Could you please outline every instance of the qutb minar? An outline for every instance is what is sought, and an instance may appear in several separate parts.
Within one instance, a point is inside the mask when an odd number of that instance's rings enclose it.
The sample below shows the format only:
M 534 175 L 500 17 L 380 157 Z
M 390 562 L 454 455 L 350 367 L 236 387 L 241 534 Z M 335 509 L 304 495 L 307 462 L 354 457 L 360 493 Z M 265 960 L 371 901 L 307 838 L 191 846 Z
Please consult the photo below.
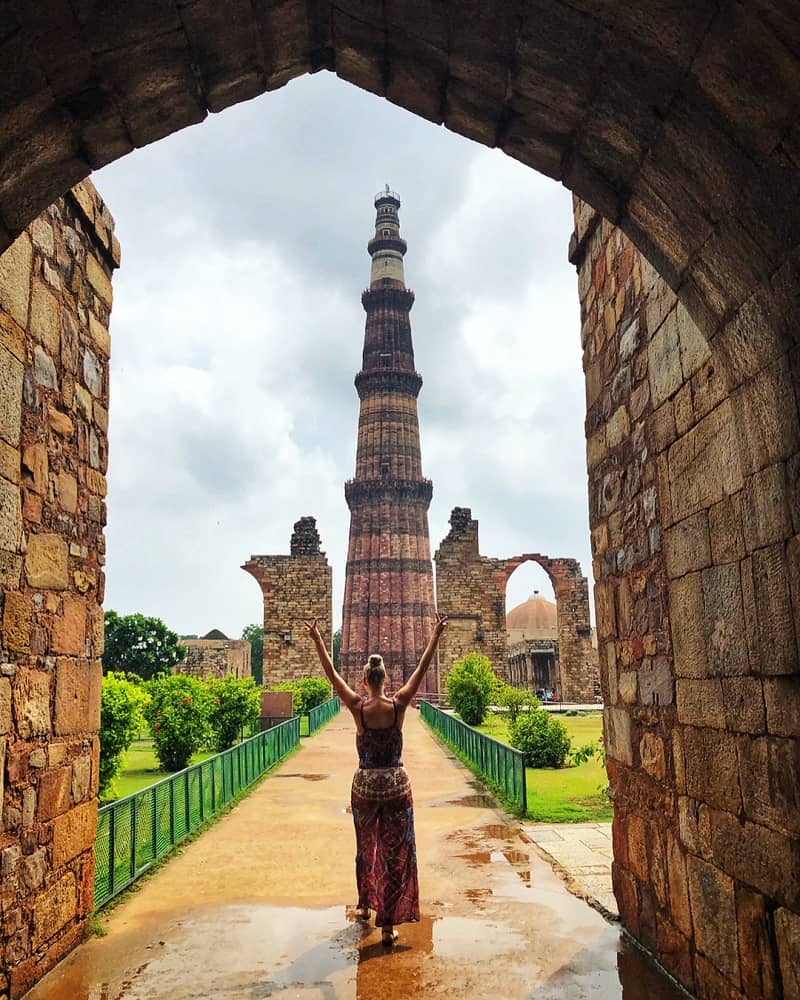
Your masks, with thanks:
M 345 495 L 351 515 L 342 626 L 341 669 L 350 684 L 360 691 L 361 669 L 373 651 L 383 654 L 391 688 L 396 690 L 415 667 L 427 643 L 435 618 L 433 582 L 427 515 L 432 496 L 432 483 L 422 475 L 417 399 L 423 382 L 415 367 L 409 314 L 415 297 L 405 284 L 403 260 L 407 247 L 400 235 L 399 217 L 400 199 L 388 188 L 375 197 L 375 234 L 367 246 L 372 259 L 370 287 L 361 296 L 366 315 L 362 367 L 354 380 L 360 401 L 355 477 L 345 484 Z M 437 674 L 429 672 L 426 690 L 435 690 Z

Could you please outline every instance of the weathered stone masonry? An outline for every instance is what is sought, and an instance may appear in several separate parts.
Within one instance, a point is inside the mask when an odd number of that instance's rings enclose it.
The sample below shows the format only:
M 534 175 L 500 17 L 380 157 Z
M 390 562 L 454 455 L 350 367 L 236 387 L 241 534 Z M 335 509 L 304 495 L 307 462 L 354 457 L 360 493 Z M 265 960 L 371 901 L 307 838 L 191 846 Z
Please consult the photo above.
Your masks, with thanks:
M 506 589 L 508 578 L 524 562 L 533 561 L 542 566 L 552 582 L 556 598 L 558 625 L 560 692 L 566 702 L 593 703 L 598 670 L 596 652 L 592 647 L 588 587 L 578 562 L 571 559 L 554 559 L 535 553 L 504 559 L 481 556 L 479 550 L 478 521 L 472 518 L 470 508 L 454 508 L 450 520 L 450 531 L 435 554 L 437 602 L 438 610 L 449 617 L 449 625 L 439 645 L 440 681 L 442 685 L 453 662 L 470 652 L 476 651 L 488 656 L 499 676 L 507 677 Z
M 317 674 L 319 667 L 313 647 L 304 634 L 302 626 L 305 619 L 316 619 L 329 651 L 332 637 L 332 570 L 321 547 L 314 517 L 302 517 L 294 526 L 289 555 L 255 555 L 242 567 L 256 579 L 262 589 L 264 604 L 263 680 L 264 686 Z
M 0 880 L 0 993 L 18 997 L 80 939 L 93 899 L 100 690 L 103 640 L 104 542 L 108 408 L 109 315 L 112 302 L 111 273 L 121 260 L 110 214 L 92 185 L 86 181 L 42 213 L 0 259 L 0 587 L 2 591 L 2 646 L 0 650 Z
M 709 345 L 669 289 L 621 233 L 578 202 L 572 254 L 579 271 L 588 412 L 586 425 L 597 624 L 602 669 L 608 770 L 614 801 L 614 883 L 623 923 L 688 987 L 704 998 L 800 996 L 800 682 L 797 671 L 797 643 L 800 636 L 800 433 L 796 395 L 798 349 L 757 360 L 752 355 L 759 311 L 785 309 L 787 290 L 779 279 L 770 298 L 755 302 Z
M 223 677 L 230 674 L 237 678 L 247 678 L 252 676 L 251 661 L 251 646 L 249 641 L 224 639 L 182 639 L 181 644 L 187 648 L 186 659 L 175 668 L 173 672 L 191 675 L 200 678 Z

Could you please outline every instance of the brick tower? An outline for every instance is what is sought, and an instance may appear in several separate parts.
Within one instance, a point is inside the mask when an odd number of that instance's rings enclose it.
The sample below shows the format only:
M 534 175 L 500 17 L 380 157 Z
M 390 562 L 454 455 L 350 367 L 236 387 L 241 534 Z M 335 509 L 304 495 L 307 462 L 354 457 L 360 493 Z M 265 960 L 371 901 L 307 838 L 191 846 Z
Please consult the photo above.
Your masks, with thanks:
M 372 259 L 370 288 L 361 295 L 366 315 L 362 368 L 355 378 L 360 404 L 355 478 L 345 484 L 345 494 L 351 516 L 343 614 L 341 666 L 346 676 L 360 691 L 361 670 L 371 652 L 382 653 L 389 673 L 391 689 L 396 690 L 414 668 L 428 641 L 434 618 L 434 596 L 427 513 L 432 495 L 432 483 L 422 476 L 417 399 L 423 380 L 415 370 L 409 313 L 415 297 L 405 285 L 403 263 L 407 243 L 400 237 L 398 213 L 401 200 L 388 188 L 375 197 L 376 217 L 375 234 L 367 246 Z M 426 685 L 429 691 L 437 687 L 433 670 Z

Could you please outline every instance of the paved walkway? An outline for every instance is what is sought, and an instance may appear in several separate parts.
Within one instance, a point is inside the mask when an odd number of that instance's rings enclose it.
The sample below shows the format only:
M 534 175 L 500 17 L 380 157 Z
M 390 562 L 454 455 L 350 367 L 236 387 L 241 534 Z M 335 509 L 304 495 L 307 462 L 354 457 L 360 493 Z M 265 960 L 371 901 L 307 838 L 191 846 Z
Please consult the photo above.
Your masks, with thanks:
M 519 825 L 494 808 L 464 767 L 435 740 L 412 711 L 407 719 L 405 760 L 415 789 L 423 919 L 419 924 L 402 926 L 399 946 L 387 954 L 375 929 L 352 920 L 348 905 L 354 901 L 353 832 L 347 808 L 354 757 L 352 721 L 345 712 L 304 745 L 227 816 L 182 851 L 106 918 L 108 933 L 81 946 L 28 995 L 28 1000 L 257 1000 L 269 997 L 324 1000 L 404 1000 L 417 997 L 474 1000 L 576 1000 L 590 996 L 611 1000 L 675 1000 L 679 995 L 598 913 L 568 891 Z
M 569 884 L 571 889 L 579 893 L 603 912 L 614 918 L 618 918 L 618 907 L 612 890 L 611 865 L 613 857 L 611 823 L 580 823 L 576 824 L 524 824 L 523 828 L 533 842 L 550 857 Z

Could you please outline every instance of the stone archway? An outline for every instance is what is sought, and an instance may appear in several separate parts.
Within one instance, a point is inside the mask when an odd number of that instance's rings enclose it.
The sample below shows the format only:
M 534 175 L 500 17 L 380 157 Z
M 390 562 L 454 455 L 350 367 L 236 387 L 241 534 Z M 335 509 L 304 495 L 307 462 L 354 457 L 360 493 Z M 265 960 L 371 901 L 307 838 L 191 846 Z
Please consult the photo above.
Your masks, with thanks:
M 592 648 L 588 585 L 578 562 L 573 559 L 553 559 L 536 552 L 505 559 L 482 556 L 479 551 L 478 521 L 472 518 L 470 508 L 453 508 L 450 519 L 450 531 L 435 553 L 437 598 L 437 611 L 448 616 L 450 624 L 439 646 L 440 689 L 452 662 L 474 650 L 488 656 L 497 675 L 507 677 L 506 585 L 512 573 L 527 561 L 537 563 L 547 574 L 553 586 L 557 607 L 560 691 L 565 702 L 594 703 L 595 684 L 598 679 L 597 654 Z
M 536 563 L 545 571 L 554 589 L 557 612 L 560 687 L 561 698 L 566 702 L 589 704 L 594 703 L 599 674 L 597 653 L 592 646 L 588 580 L 583 574 L 579 563 L 575 559 L 552 558 L 535 553 L 518 556 L 505 561 L 506 582 L 517 568 L 527 562 Z
M 582 301 L 591 520 L 612 787 L 621 810 L 615 823 L 616 887 L 625 926 L 701 996 L 762 996 L 800 982 L 800 866 L 798 788 L 800 580 L 798 361 L 800 201 L 797 107 L 800 31 L 791 3 L 702 5 L 669 0 L 655 7 L 541 0 L 522 6 L 504 4 L 316 3 L 172 3 L 73 5 L 57 0 L 46 11 L 16 3 L 0 18 L 0 48 L 7 71 L 0 89 L 0 246 L 5 248 L 45 208 L 91 170 L 234 103 L 321 68 L 559 179 L 610 221 L 577 202 L 573 249 Z M 32 263 L 53 254 L 46 228 L 31 229 L 0 262 L 4 293 L 2 373 L 6 423 L 13 424 L 33 386 L 57 381 L 52 352 L 70 373 L 73 390 L 7 441 L 3 511 L 16 525 L 6 533 L 0 715 L 16 764 L 5 768 L 6 800 L 3 855 L 5 899 L 4 954 L 25 983 L 55 961 L 78 936 L 86 905 L 93 810 L 80 779 L 74 789 L 48 751 L 60 742 L 44 707 L 88 718 L 97 710 L 93 685 L 102 638 L 80 602 L 59 596 L 64 581 L 102 596 L 102 535 L 85 557 L 37 521 L 40 496 L 72 507 L 76 478 L 80 513 L 96 535 L 103 520 L 106 326 L 116 248 L 105 206 L 83 187 L 62 208 L 92 244 L 79 290 L 86 312 L 55 348 L 43 340 L 54 311 L 33 286 Z M 43 787 L 60 823 L 35 844 L 20 830 Z M 73 445 L 85 471 L 48 468 L 48 461 Z M 89 571 L 75 579 L 70 559 L 89 559 Z M 20 584 L 23 561 L 28 585 L 39 591 L 40 606 Z M 49 472 L 64 477 L 51 497 Z M 66 919 L 47 925 L 46 910 Z M 50 433 L 61 442 L 50 456 Z

